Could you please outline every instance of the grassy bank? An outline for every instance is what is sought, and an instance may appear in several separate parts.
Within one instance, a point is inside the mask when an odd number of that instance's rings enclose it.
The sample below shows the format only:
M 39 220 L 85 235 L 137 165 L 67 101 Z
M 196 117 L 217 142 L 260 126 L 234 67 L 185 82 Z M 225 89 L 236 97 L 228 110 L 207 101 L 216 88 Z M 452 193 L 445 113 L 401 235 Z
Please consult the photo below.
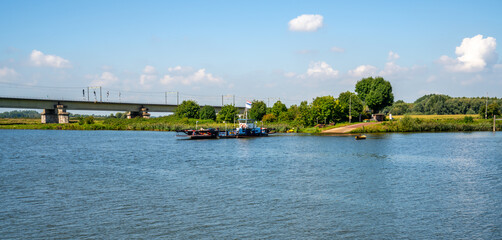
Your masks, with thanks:
M 160 131 L 173 131 L 185 129 L 204 128 L 210 128 L 229 129 L 236 128 L 237 124 L 230 124 L 218 123 L 212 120 L 200 120 L 196 119 L 180 118 L 173 116 L 168 116 L 164 117 L 147 119 L 138 118 L 132 119 L 108 118 L 100 118 L 94 119 L 91 123 L 72 118 L 69 124 L 44 124 L 40 123 L 40 119 L 28 119 L 24 118 L 6 119 L 0 119 L 0 129 L 43 129 L 66 130 L 137 130 Z M 410 116 L 406 116 L 396 116 L 393 121 L 388 121 L 378 124 L 355 129 L 353 133 L 399 132 L 433 132 L 456 131 L 492 131 L 493 120 L 479 119 L 469 115 L 418 115 Z M 287 122 L 263 123 L 263 127 L 273 129 L 277 132 L 285 132 L 289 130 L 299 133 L 319 133 L 325 130 L 350 125 L 346 122 L 337 124 L 332 126 L 320 127 L 300 127 Z M 497 130 L 502 129 L 502 121 L 497 121 Z M 261 126 L 261 121 L 257 124 Z
M 173 131 L 185 129 L 204 128 L 218 128 L 222 130 L 226 128 L 229 129 L 236 128 L 239 124 L 227 123 L 219 123 L 212 120 L 202 120 L 196 119 L 180 118 L 173 116 L 166 116 L 157 118 L 145 119 L 139 118 L 131 119 L 109 118 L 102 118 L 94 119 L 91 124 L 84 121 L 80 121 L 76 118 L 72 118 L 69 124 L 44 124 L 40 123 L 40 119 L 28 119 L 24 118 L 6 119 L 0 119 L 0 129 L 43 129 L 66 130 L 138 130 L 161 131 Z M 271 123 L 269 124 L 263 124 L 263 127 L 272 128 L 279 132 L 285 132 L 290 129 L 295 129 L 295 133 L 299 129 L 288 123 Z M 257 124 L 261 127 L 261 121 Z
M 446 115 L 444 116 L 434 118 L 430 117 L 420 117 L 404 116 L 398 119 L 391 121 L 387 121 L 380 124 L 373 125 L 362 128 L 358 128 L 352 131 L 352 133 L 370 133 L 393 132 L 436 132 L 459 131 L 491 131 L 493 128 L 493 119 L 476 119 L 468 115 Z M 495 125 L 498 132 L 502 127 L 502 122 L 498 121 Z

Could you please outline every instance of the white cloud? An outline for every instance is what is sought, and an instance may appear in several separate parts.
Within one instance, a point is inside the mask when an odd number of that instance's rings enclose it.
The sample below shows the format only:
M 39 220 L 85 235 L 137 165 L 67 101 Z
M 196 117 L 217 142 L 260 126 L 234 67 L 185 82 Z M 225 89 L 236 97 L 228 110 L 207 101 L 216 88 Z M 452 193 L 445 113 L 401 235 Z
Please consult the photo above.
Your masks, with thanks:
M 140 77 L 140 83 L 141 85 L 146 87 L 150 87 L 150 84 L 156 81 L 157 77 L 156 70 L 153 66 L 148 65 L 144 67 L 143 73 Z
M 164 75 L 160 80 L 160 83 L 165 85 L 172 84 L 180 83 L 184 85 L 203 84 L 220 84 L 224 82 L 221 78 L 213 76 L 213 74 L 207 73 L 205 68 L 194 71 L 192 67 L 187 67 L 177 66 L 172 68 L 168 68 L 169 74 Z
M 407 72 L 410 69 L 406 67 L 402 67 L 396 64 L 396 63 L 392 61 L 386 63 L 384 69 L 378 73 L 380 74 L 378 75 L 384 76 L 395 75 L 401 73 Z
M 99 76 L 94 76 L 94 80 L 89 84 L 92 86 L 101 86 L 103 87 L 108 86 L 112 86 L 117 83 L 119 79 L 112 73 L 110 72 L 104 72 Z
M 313 62 L 310 64 L 306 74 L 304 77 L 323 78 L 333 78 L 338 76 L 339 72 L 338 70 L 334 70 L 330 65 L 324 62 L 320 61 L 318 62 Z
M 290 78 L 291 78 L 296 76 L 296 73 L 292 72 L 287 72 L 283 74 L 285 75 L 283 76 Z
M 4 68 L 0 68 L 0 80 L 3 79 L 5 79 L 11 77 L 17 76 L 18 74 L 15 70 L 7 67 L 2 67 Z
M 334 48 L 333 46 L 330 50 L 333 52 L 341 53 L 345 52 L 345 49 L 334 46 Z
M 47 55 L 37 50 L 33 50 L 31 54 L 30 55 L 30 62 L 36 66 L 44 66 L 58 68 L 67 68 L 71 67 L 70 62 L 67 60 L 61 57 L 53 55 Z
M 391 61 L 399 59 L 400 57 L 398 54 L 393 52 L 394 51 L 389 51 L 388 56 L 388 60 Z
M 369 65 L 361 65 L 356 68 L 352 70 L 349 70 L 348 73 L 350 76 L 357 77 L 367 77 L 372 76 L 376 74 L 377 69 L 375 66 Z
M 145 74 L 155 74 L 156 71 L 154 67 L 149 65 L 145 66 L 145 67 L 143 71 Z
M 444 65 L 445 69 L 452 72 L 478 72 L 484 70 L 488 65 L 496 62 L 498 58 L 498 54 L 496 52 L 496 39 L 492 37 L 483 38 L 483 35 L 477 35 L 471 38 L 464 38 L 460 46 L 456 47 L 455 53 L 458 57 L 454 59 L 447 56 L 441 56 L 437 62 Z
M 323 16 L 319 15 L 303 14 L 289 21 L 289 30 L 294 31 L 315 31 L 321 27 L 322 27 L 323 23 Z

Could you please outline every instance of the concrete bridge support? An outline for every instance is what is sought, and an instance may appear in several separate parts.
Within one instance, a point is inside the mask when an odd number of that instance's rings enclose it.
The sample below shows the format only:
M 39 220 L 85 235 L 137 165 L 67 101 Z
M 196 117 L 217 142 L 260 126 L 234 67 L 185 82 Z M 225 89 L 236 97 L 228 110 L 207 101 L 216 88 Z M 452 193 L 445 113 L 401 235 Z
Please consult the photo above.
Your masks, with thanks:
M 54 109 L 44 109 L 41 114 L 41 122 L 44 123 L 69 123 L 69 114 L 70 113 L 66 112 L 66 107 L 63 105 L 59 104 L 54 106 Z
M 131 111 L 127 114 L 127 118 L 130 119 L 137 117 L 146 118 L 150 118 L 150 113 L 148 113 L 148 108 L 144 107 L 141 107 L 139 111 Z

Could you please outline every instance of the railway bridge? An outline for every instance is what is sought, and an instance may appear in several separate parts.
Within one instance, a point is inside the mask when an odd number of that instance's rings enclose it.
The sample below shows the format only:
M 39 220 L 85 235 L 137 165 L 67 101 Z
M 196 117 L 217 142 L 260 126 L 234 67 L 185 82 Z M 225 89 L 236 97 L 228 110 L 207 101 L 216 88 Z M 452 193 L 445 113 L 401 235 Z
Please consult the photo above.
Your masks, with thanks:
M 127 112 L 127 118 L 133 118 L 135 117 L 150 118 L 150 112 L 175 112 L 178 106 L 179 105 L 167 104 L 134 103 L 91 101 L 66 100 L 46 99 L 15 98 L 7 97 L 0 97 L 0 108 L 33 109 L 42 109 L 41 118 L 41 123 L 69 123 L 69 113 L 65 110 L 85 110 L 108 111 L 122 111 Z M 222 106 L 213 106 L 218 113 L 221 110 Z M 244 107 L 237 107 L 240 113 L 244 111 Z

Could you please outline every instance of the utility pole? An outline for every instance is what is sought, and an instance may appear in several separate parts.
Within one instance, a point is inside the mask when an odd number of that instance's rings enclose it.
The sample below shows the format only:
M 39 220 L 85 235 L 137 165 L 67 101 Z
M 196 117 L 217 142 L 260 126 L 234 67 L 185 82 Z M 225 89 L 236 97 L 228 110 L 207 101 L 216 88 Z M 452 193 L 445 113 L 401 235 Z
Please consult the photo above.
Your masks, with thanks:
M 165 92 L 165 103 L 167 106 L 167 92 Z
M 497 131 L 496 130 L 496 115 L 494 115 L 493 118 L 493 132 Z
M 224 95 L 222 95 L 221 98 L 221 105 L 223 108 L 224 102 Z
M 235 95 L 233 95 L 233 105 L 235 108 Z
M 485 110 L 485 119 L 487 119 L 487 110 L 488 96 L 488 91 L 487 93 L 486 101 Z
M 349 104 L 349 123 L 351 123 L 351 117 L 352 119 L 351 110 L 351 95 L 350 93 Z
M 177 107 L 179 104 L 179 92 L 177 90 Z
M 100 102 L 102 102 L 102 88 L 100 85 Z

